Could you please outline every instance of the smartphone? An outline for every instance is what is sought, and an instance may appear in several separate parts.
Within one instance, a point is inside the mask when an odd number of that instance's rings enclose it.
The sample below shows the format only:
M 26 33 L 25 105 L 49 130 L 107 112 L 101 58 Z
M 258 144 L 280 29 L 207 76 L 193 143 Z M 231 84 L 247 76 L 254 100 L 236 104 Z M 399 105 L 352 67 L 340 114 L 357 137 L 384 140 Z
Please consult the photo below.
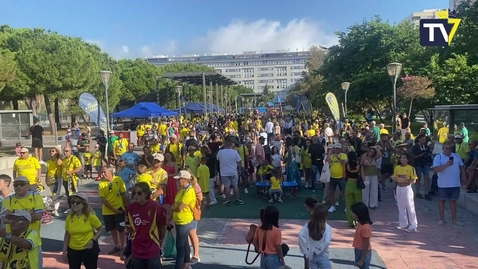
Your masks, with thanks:
M 449 157 L 450 162 L 451 161 L 454 161 L 454 157 Z

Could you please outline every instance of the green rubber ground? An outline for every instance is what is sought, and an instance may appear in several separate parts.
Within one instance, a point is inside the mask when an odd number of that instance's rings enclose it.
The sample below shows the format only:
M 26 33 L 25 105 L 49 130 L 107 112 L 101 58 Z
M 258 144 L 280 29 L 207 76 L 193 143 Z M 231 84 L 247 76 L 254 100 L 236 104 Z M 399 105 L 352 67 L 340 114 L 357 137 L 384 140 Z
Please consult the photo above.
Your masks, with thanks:
M 248 194 L 241 193 L 241 198 L 245 204 L 241 205 L 234 205 L 233 203 L 229 206 L 224 206 L 221 204 L 225 201 L 219 197 L 217 197 L 218 203 L 215 205 L 203 210 L 202 215 L 203 218 L 227 218 L 250 219 L 255 219 L 259 217 L 259 211 L 260 209 L 269 205 L 276 205 L 280 210 L 280 219 L 309 219 L 310 214 L 304 207 L 303 203 L 306 198 L 311 196 L 316 198 L 321 201 L 323 193 L 322 188 L 314 192 L 303 188 L 297 193 L 297 198 L 292 198 L 289 196 L 283 196 L 283 203 L 269 203 L 267 198 L 264 196 L 256 198 L 256 192 L 255 188 L 250 188 Z M 342 202 L 335 213 L 329 213 L 328 219 L 332 220 L 345 220 L 344 206 Z

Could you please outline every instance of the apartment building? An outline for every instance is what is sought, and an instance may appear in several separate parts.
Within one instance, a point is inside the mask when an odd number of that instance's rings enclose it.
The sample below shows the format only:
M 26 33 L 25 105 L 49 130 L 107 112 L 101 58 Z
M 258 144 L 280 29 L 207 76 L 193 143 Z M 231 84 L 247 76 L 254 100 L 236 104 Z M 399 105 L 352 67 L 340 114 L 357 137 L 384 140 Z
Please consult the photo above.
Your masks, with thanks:
M 302 74 L 306 70 L 305 64 L 310 55 L 310 51 L 298 51 L 292 52 L 288 51 L 264 52 L 248 51 L 241 54 L 217 54 L 200 56 L 198 55 L 188 55 L 177 57 L 171 57 L 159 55 L 151 58 L 145 58 L 149 63 L 160 66 L 178 62 L 187 63 L 193 63 L 201 65 L 205 65 L 215 68 L 216 71 L 230 78 L 240 84 L 250 88 L 257 92 L 261 92 L 266 85 L 273 91 L 282 91 L 302 78 Z
M 408 21 L 414 24 L 419 25 L 419 21 L 422 19 L 436 19 L 438 18 L 436 14 L 437 12 L 441 10 L 442 9 L 426 9 L 421 11 L 412 13 L 410 16 L 405 19 L 405 21 Z

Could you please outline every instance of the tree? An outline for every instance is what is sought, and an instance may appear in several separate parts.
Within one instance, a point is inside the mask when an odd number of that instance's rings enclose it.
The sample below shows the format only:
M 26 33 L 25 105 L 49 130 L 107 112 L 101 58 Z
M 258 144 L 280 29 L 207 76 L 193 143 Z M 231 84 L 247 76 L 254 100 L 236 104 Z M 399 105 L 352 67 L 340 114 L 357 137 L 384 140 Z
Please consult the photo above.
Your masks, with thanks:
M 14 53 L 6 49 L 0 49 L 0 92 L 3 90 L 7 83 L 13 81 L 15 77 L 16 73 L 16 64 L 14 60 Z
M 125 59 L 118 61 L 118 63 L 120 70 L 120 74 L 119 76 L 125 90 L 122 96 L 122 100 L 133 100 L 137 101 L 143 97 L 147 96 L 153 92 L 156 87 L 155 83 L 156 83 L 155 79 L 159 72 L 158 68 L 144 60 L 140 59 L 130 60 L 132 59 Z
M 403 83 L 401 87 L 397 89 L 397 94 L 405 99 L 410 101 L 408 116 L 412 114 L 412 109 L 413 101 L 420 98 L 423 99 L 432 99 L 435 95 L 435 90 L 432 86 L 432 82 L 428 77 L 416 76 L 411 76 L 407 75 L 401 79 Z
M 267 103 L 273 101 L 275 95 L 274 92 L 272 92 L 267 84 L 266 84 L 263 89 L 262 96 L 261 95 L 261 100 L 263 103 Z

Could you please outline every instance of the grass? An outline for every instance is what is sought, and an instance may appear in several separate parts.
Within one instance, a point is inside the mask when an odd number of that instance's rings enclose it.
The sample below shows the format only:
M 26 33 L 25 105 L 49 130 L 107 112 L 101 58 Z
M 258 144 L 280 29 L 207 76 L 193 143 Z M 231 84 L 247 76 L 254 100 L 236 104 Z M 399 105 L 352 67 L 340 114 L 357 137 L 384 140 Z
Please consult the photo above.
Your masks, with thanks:
M 283 203 L 268 203 L 268 197 L 263 196 L 255 198 L 256 192 L 255 188 L 250 188 L 250 193 L 248 194 L 241 193 L 241 198 L 245 204 L 241 205 L 222 206 L 224 200 L 218 197 L 218 204 L 215 205 L 203 210 L 202 215 L 203 218 L 227 218 L 250 219 L 257 219 L 259 216 L 259 210 L 269 205 L 274 205 L 280 209 L 280 219 L 303 219 L 305 220 L 310 218 L 310 214 L 304 207 L 303 203 L 306 198 L 311 196 L 317 198 L 320 202 L 322 199 L 323 191 L 319 190 L 315 192 L 302 188 L 297 194 L 297 198 L 292 198 L 288 196 L 283 197 Z M 329 214 L 328 218 L 332 220 L 345 220 L 344 206 L 342 203 L 337 209 L 337 211 Z

